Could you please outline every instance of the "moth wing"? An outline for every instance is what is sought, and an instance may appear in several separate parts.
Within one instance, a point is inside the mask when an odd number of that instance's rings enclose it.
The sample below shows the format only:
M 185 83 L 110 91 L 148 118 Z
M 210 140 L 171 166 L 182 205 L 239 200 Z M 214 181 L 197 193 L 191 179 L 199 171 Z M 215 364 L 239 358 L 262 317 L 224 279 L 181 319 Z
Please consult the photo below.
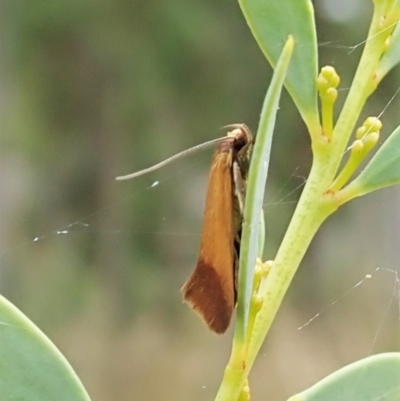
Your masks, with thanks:
M 214 158 L 210 173 L 205 205 L 205 211 L 202 231 L 200 255 L 196 268 L 182 288 L 184 300 L 201 316 L 212 331 L 219 333 L 225 332 L 229 325 L 235 305 L 235 279 L 233 203 L 232 178 L 232 152 L 218 152 Z

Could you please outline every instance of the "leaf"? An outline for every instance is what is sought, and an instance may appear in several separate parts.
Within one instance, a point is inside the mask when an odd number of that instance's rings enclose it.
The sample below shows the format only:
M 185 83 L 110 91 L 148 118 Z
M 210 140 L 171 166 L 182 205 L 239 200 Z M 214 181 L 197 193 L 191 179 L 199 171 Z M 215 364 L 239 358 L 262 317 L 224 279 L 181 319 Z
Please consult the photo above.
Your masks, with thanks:
M 9 400 L 50 401 L 90 401 L 89 397 L 72 368 L 61 353 L 39 329 L 13 305 L 0 295 L 0 400 Z
M 400 125 L 389 137 L 377 152 L 357 178 L 341 191 L 339 192 L 345 201 L 355 198 L 384 187 L 392 186 L 400 183 Z
M 317 43 L 313 7 L 311 1 L 307 0 L 238 0 L 249 26 L 259 46 L 274 69 L 281 50 L 289 35 L 293 35 L 295 42 L 295 47 L 285 84 L 310 132 L 320 129 L 317 104 L 317 90 L 316 85 L 318 62 Z
M 344 400 L 359 401 L 398 401 L 400 398 L 400 353 L 385 353 L 366 358 L 349 365 L 328 376 L 307 390 L 290 398 L 289 401 L 340 401 Z
M 253 287 L 253 272 L 259 250 L 258 246 L 260 242 L 259 234 L 262 227 L 260 223 L 260 216 L 262 219 L 262 206 L 264 198 L 266 181 L 268 172 L 273 133 L 282 87 L 293 51 L 294 41 L 290 36 L 283 49 L 265 98 L 261 115 L 255 143 L 251 159 L 247 186 L 247 190 L 241 241 L 239 273 L 238 288 L 238 312 L 236 328 L 238 337 L 244 340 L 247 329 L 249 305 Z

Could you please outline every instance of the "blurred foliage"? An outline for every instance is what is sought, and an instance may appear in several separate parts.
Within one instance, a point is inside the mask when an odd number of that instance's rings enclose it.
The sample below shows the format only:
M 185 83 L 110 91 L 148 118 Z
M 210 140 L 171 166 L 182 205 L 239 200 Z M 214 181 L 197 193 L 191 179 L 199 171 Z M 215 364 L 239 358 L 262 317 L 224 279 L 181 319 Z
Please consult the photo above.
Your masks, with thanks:
M 15 303 L 53 339 L 76 369 L 94 400 L 212 399 L 222 374 L 230 345 L 229 338 L 212 336 L 181 301 L 179 289 L 196 262 L 210 151 L 188 157 L 156 173 L 125 183 L 115 182 L 113 177 L 151 165 L 180 150 L 224 134 L 219 128 L 230 123 L 245 122 L 255 131 L 271 70 L 256 45 L 235 1 L 156 0 L 145 2 L 118 0 L 68 0 L 27 2 L 19 0 L 0 0 L 1 30 L 0 43 L 1 179 L 0 216 L 0 284 L 2 293 Z M 398 190 L 391 189 L 348 204 L 324 225 L 306 258 L 252 376 L 253 397 L 282 398 L 299 391 L 340 366 L 373 352 L 389 350 L 395 345 L 399 329 L 396 281 L 400 219 Z M 267 241 L 266 258 L 272 259 L 299 196 L 311 162 L 307 132 L 288 96 L 284 95 L 278 117 L 266 203 Z M 342 77 L 341 94 L 343 100 L 356 65 L 369 22 L 371 4 L 362 0 L 347 1 L 323 0 L 315 2 L 321 66 L 332 63 Z M 388 76 L 367 107 L 367 114 L 377 115 L 384 109 L 400 83 L 397 69 Z M 398 97 L 389 105 L 382 118 L 386 134 L 398 124 Z M 317 313 L 321 315 L 300 331 L 296 330 Z M 362 281 L 367 273 L 373 273 L 372 279 Z

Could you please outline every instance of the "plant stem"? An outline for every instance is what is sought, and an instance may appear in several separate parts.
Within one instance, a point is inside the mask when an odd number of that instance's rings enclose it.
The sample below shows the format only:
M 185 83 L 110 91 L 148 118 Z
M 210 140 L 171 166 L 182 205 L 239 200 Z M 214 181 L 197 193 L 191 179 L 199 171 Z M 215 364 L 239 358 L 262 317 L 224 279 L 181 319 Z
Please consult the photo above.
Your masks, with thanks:
M 326 180 L 322 180 L 321 173 L 322 164 L 314 163 L 307 183 L 275 259 L 274 264 L 260 292 L 264 297 L 263 305 L 256 318 L 248 350 L 246 362 L 246 371 L 250 370 L 253 363 L 275 316 L 286 292 L 309 245 L 317 231 L 325 219 L 337 209 L 336 203 L 332 202 L 330 198 L 323 195 Z
M 314 235 L 322 223 L 338 207 L 330 199 L 322 195 L 330 177 L 322 177 L 321 173 L 324 169 L 324 165 L 318 157 L 314 162 L 309 178 L 275 260 L 274 265 L 259 293 L 264 297 L 263 306 L 257 315 L 247 351 L 246 361 L 242 369 L 234 369 L 229 365 L 226 370 L 223 383 L 215 401 L 232 401 L 238 399 L 241 388 L 245 385 L 248 374 L 286 292 L 295 273 Z

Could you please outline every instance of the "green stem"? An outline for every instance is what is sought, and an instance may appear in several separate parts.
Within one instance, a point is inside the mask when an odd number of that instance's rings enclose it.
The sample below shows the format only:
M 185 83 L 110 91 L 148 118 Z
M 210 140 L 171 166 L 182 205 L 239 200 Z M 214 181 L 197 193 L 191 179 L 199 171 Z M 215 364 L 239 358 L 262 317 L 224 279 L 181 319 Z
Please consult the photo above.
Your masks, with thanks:
M 226 369 L 223 384 L 217 397 L 217 401 L 233 401 L 238 399 L 242 387 L 245 383 L 250 370 L 289 285 L 309 245 L 316 232 L 325 219 L 336 210 L 337 206 L 331 199 L 323 196 L 323 192 L 326 187 L 329 177 L 321 177 L 324 165 L 316 159 L 311 170 L 309 178 L 275 260 L 274 265 L 259 293 L 264 297 L 263 305 L 255 320 L 254 326 L 247 351 L 247 357 L 242 369 L 235 369 L 230 366 Z
M 325 219 L 336 210 L 337 206 L 332 202 L 330 198 L 326 198 L 323 194 L 324 189 L 326 188 L 324 180 L 321 180 L 321 169 L 323 166 L 316 162 L 313 166 L 306 186 L 304 190 L 280 248 L 275 259 L 274 264 L 260 292 L 264 297 L 263 305 L 257 316 L 251 338 L 246 361 L 246 371 L 249 371 L 261 346 L 288 288 L 309 245 L 315 234 Z

